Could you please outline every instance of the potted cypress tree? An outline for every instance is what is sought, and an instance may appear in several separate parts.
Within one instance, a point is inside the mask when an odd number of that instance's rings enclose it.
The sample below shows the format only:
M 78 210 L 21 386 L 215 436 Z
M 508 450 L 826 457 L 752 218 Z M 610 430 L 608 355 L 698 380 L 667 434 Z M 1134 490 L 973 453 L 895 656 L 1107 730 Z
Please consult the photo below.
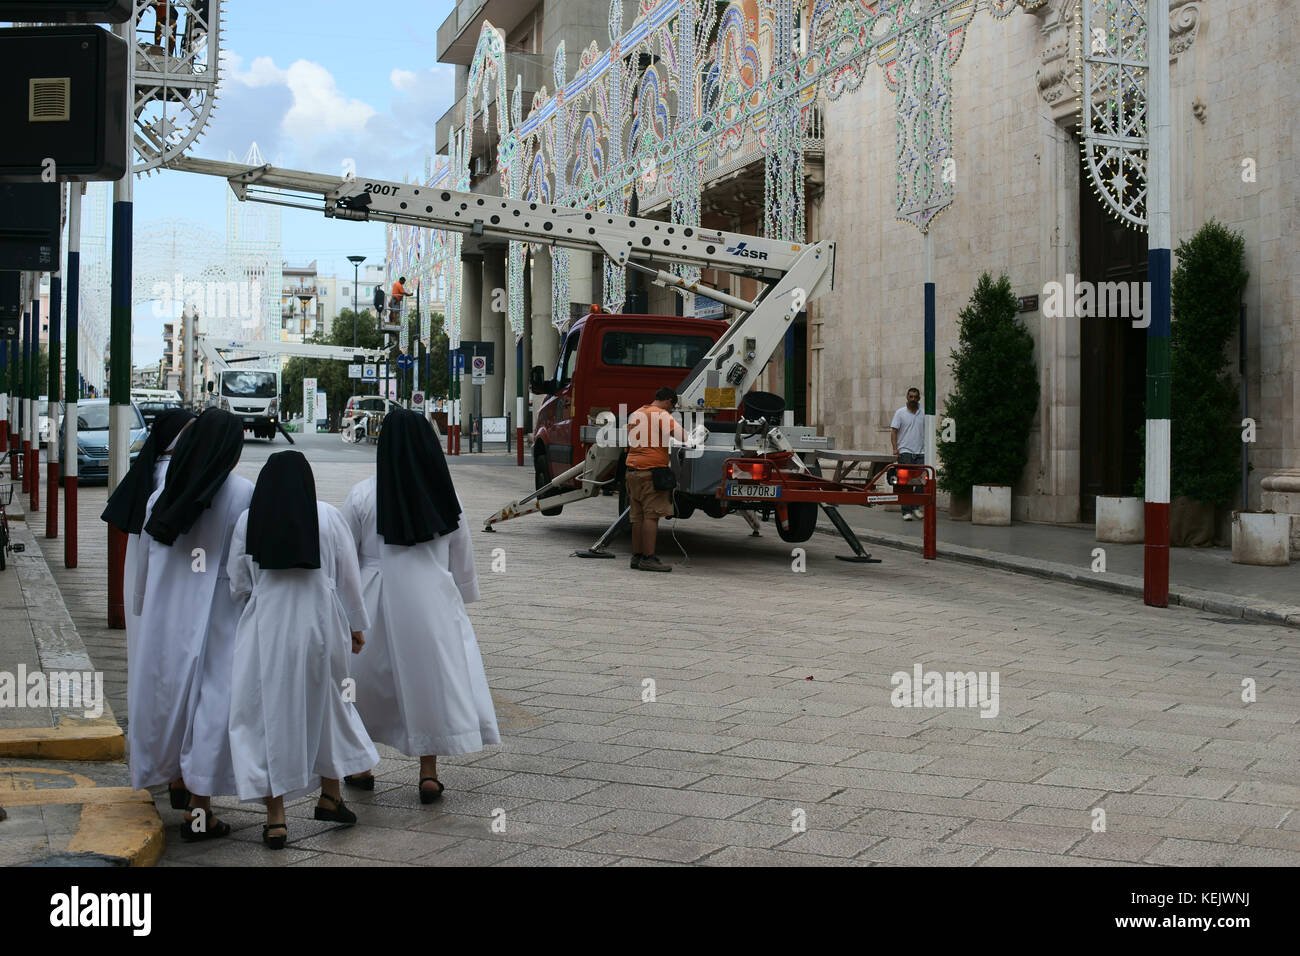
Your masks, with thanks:
M 954 387 L 945 404 L 944 414 L 956 423 L 956 441 L 939 443 L 942 472 L 938 484 L 956 500 L 970 495 L 972 524 L 1011 524 L 1011 488 L 1019 479 L 1027 461 L 1027 440 L 1038 404 L 1039 390 L 1033 338 L 1017 317 L 1018 303 L 1006 274 L 995 281 L 986 272 L 980 278 L 967 306 L 959 313 L 959 343 L 951 353 Z
M 1230 505 L 1237 485 L 1240 439 L 1237 391 L 1229 373 L 1230 363 L 1227 347 L 1237 327 L 1241 295 L 1250 274 L 1244 268 L 1244 237 L 1212 219 L 1176 250 L 1178 264 L 1171 277 L 1171 481 L 1170 538 L 1172 546 L 1210 546 L 1214 543 L 1215 509 Z

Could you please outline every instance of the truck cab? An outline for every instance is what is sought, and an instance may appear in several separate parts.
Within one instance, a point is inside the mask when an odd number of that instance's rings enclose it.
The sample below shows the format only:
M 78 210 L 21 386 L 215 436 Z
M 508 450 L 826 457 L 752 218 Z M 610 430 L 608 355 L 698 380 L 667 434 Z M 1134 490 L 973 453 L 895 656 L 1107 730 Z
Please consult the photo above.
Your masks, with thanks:
M 574 320 L 562 339 L 556 369 L 552 372 L 538 365 L 531 370 L 530 391 L 548 396 L 537 412 L 533 446 L 537 488 L 583 460 L 588 447 L 579 439 L 582 426 L 595 423 L 595 416 L 605 410 L 624 417 L 650 401 L 658 387 L 677 387 L 726 331 L 729 323 L 721 320 L 655 315 L 619 315 L 595 313 Z
M 272 369 L 233 368 L 218 370 L 216 380 L 208 383 L 210 405 L 230 412 L 242 421 L 245 431 L 253 431 L 254 437 L 274 440 L 279 422 L 278 414 L 280 373 Z

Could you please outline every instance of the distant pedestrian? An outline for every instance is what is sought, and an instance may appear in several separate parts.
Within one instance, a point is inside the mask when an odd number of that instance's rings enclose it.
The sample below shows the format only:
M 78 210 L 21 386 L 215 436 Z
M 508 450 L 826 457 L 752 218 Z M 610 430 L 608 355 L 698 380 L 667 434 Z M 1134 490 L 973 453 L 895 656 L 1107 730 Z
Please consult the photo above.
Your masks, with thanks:
M 379 437 L 376 476 L 358 483 L 349 494 L 342 511 L 357 543 L 366 608 L 372 626 L 366 651 L 353 661 L 357 708 L 372 739 L 420 759 L 419 797 L 423 804 L 439 799 L 444 789 L 437 772 L 437 756 L 473 753 L 501 740 L 480 651 L 465 605 L 480 599 L 468 520 L 454 487 L 445 457 L 429 422 L 416 412 L 395 408 L 384 418 Z M 373 790 L 373 774 L 362 774 L 346 779 L 350 785 Z
M 630 568 L 646 571 L 669 572 L 673 569 L 656 556 L 657 529 L 659 520 L 675 515 L 672 491 L 674 480 L 669 465 L 668 442 L 672 435 L 685 442 L 685 430 L 672 414 L 678 402 L 678 395 L 673 388 L 660 387 L 652 402 L 637 409 L 628 417 L 628 437 L 629 449 L 626 459 L 625 484 L 629 501 L 634 553 L 630 562 Z
M 368 622 L 353 537 L 337 508 L 317 499 L 311 466 L 299 451 L 272 454 L 260 473 L 248 509 L 237 519 L 228 564 L 230 594 L 242 608 L 235 639 L 229 733 L 239 799 L 264 799 L 268 812 L 262 840 L 271 849 L 283 849 L 288 836 L 283 804 L 320 787 L 314 819 L 351 825 L 358 818 L 344 803 L 339 789 L 341 777 L 371 769 L 379 757 L 347 692 L 350 653 L 360 653 Z
M 148 505 L 134 583 L 134 610 L 141 617 L 137 656 L 143 671 L 132 676 L 132 685 L 145 690 L 128 698 L 132 783 L 139 789 L 183 778 L 191 795 L 182 840 L 203 840 L 229 835 L 230 825 L 211 817 L 211 796 L 236 794 L 228 731 L 234 638 L 240 610 L 232 599 L 225 569 L 235 522 L 251 501 L 253 483 L 232 473 L 242 453 L 244 426 L 229 412 L 209 408 L 180 437 L 162 489 L 154 493 Z
M 125 588 L 134 587 L 140 542 L 149 502 L 155 491 L 162 488 L 172 453 L 182 432 L 197 418 L 192 412 L 180 409 L 163 411 L 155 420 L 143 447 L 127 473 L 109 498 L 101 519 L 128 535 L 123 578 Z M 142 658 L 140 652 L 140 616 L 135 610 L 134 601 L 128 599 L 126 610 L 128 694 L 128 704 L 156 693 L 149 681 L 152 661 Z M 188 808 L 189 795 L 180 777 L 169 781 L 171 807 L 181 810 Z
M 924 464 L 925 436 L 925 416 L 920 407 L 920 391 L 914 387 L 906 392 L 906 405 L 896 411 L 891 422 L 890 431 L 894 454 L 900 464 Z M 914 521 L 914 511 L 919 511 L 923 514 L 924 509 L 916 506 L 905 505 L 901 508 L 903 521 Z

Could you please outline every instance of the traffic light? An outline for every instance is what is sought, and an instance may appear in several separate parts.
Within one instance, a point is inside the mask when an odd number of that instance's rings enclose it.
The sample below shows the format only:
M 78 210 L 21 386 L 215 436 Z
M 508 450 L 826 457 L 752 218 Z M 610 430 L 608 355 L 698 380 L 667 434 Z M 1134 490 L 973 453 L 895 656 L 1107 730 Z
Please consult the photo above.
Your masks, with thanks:
M 0 0 L 0 21 L 14 22 L 73 23 L 125 23 L 132 17 L 133 0 L 41 0 L 37 2 L 30 0 Z

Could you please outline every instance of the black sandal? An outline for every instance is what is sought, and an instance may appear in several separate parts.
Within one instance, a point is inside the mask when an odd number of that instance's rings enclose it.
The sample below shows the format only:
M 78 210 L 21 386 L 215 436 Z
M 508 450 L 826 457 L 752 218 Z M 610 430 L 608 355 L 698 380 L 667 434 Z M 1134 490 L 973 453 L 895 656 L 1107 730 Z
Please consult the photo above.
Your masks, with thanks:
M 264 825 L 262 838 L 263 842 L 269 849 L 276 850 L 280 850 L 284 849 L 287 841 L 287 823 L 278 824 Z M 268 832 L 273 829 L 282 829 L 286 831 L 283 835 L 271 837 Z
M 372 791 L 375 789 L 375 778 L 373 773 L 353 775 L 344 777 L 344 783 L 350 786 L 361 790 Z
M 435 777 L 422 778 L 419 782 L 419 793 L 421 804 L 428 804 L 441 799 L 445 789 L 444 785 Z M 427 782 L 432 782 L 436 784 L 438 788 L 437 792 L 424 791 L 423 784 Z
M 196 831 L 192 825 L 200 818 L 196 817 L 187 819 L 179 827 L 181 839 L 186 842 L 198 842 L 225 837 L 231 833 L 231 826 L 223 820 L 215 819 L 209 812 L 207 826 L 201 831 Z
M 334 809 L 329 809 L 316 805 L 314 819 L 320 821 L 325 821 L 351 825 L 357 823 L 357 816 L 346 805 L 343 801 L 322 793 L 321 798 L 330 801 L 336 805 Z
M 176 787 L 169 785 L 169 798 L 171 808 L 175 810 L 188 810 L 189 808 L 191 794 L 184 786 Z

